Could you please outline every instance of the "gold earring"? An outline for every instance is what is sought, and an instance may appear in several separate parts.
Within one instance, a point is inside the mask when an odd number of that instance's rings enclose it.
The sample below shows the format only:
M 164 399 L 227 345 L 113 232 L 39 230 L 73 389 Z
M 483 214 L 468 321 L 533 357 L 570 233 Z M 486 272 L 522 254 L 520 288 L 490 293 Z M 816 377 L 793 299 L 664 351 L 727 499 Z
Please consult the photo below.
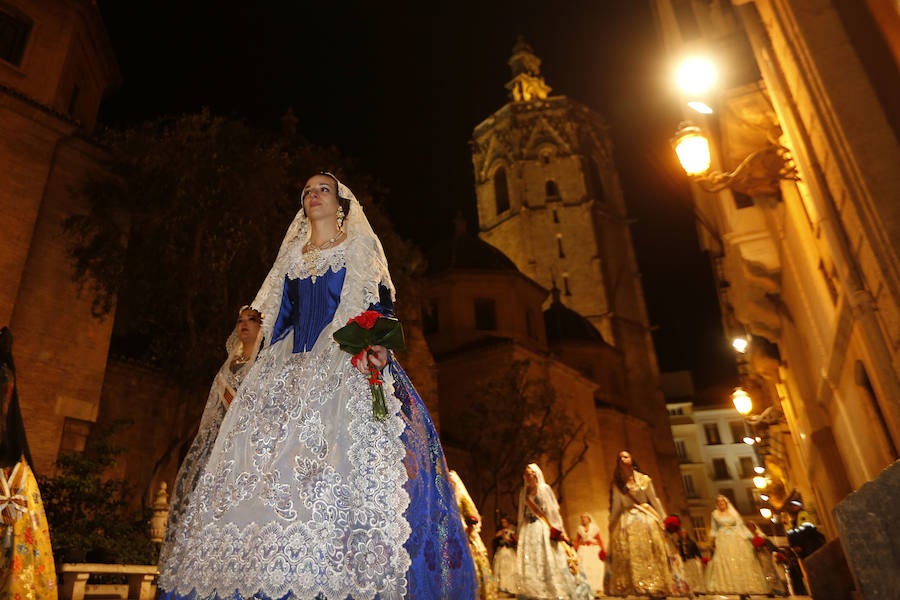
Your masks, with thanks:
M 342 226 L 343 222 L 345 218 L 345 214 L 343 208 L 339 205 L 336 215 L 338 228 L 339 230 Z

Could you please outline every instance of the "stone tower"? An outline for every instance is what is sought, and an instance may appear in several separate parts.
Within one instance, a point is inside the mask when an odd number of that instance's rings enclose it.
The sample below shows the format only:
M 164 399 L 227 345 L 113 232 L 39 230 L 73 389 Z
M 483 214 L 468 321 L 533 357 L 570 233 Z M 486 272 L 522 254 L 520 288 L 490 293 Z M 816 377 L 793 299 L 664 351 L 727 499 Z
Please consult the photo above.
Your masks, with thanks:
M 541 61 L 520 37 L 509 61 L 513 78 L 506 84 L 511 100 L 473 130 L 472 147 L 480 237 L 506 254 L 523 273 L 547 288 L 559 287 L 563 304 L 586 318 L 625 357 L 627 411 L 653 426 L 657 456 L 669 497 L 679 499 L 673 510 L 683 506 L 683 493 L 663 395 L 660 391 L 658 369 L 621 186 L 614 165 L 611 142 L 602 117 L 584 105 L 562 95 L 553 96 L 540 73 Z

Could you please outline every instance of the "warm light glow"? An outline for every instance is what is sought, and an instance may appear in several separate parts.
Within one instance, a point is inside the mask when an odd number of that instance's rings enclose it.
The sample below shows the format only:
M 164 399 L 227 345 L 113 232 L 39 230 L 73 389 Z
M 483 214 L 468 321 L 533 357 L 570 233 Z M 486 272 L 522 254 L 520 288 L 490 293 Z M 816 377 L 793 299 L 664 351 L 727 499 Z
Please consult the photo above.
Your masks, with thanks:
M 756 466 L 755 465 L 754 470 L 757 474 L 761 474 L 765 473 L 766 470 L 765 467 L 761 466 Z
M 747 339 L 743 337 L 735 337 L 732 342 L 733 348 L 738 352 L 742 354 L 745 353 L 749 343 Z
M 752 478 L 754 484 L 757 489 L 765 489 L 767 485 L 767 477 L 761 476 L 756 476 Z
M 709 105 L 704 102 L 700 101 L 691 101 L 687 103 L 690 108 L 699 113 L 704 114 L 711 114 L 715 111 Z
M 766 519 L 770 519 L 772 516 L 772 510 L 768 508 L 765 507 L 760 509 L 760 513 L 762 517 Z
M 769 500 L 769 496 L 766 494 L 760 494 L 759 496 L 760 500 L 764 501 L 768 501 Z
M 691 57 L 682 61 L 678 66 L 676 70 L 675 76 L 678 87 L 681 91 L 690 95 L 699 95 L 708 92 L 716 84 L 716 71 L 715 67 L 711 61 L 702 57 Z
M 746 444 L 752 446 L 755 442 L 754 438 L 747 436 L 745 436 L 742 441 Z
M 704 174 L 709 170 L 711 162 L 709 143 L 701 129 L 689 122 L 683 122 L 680 126 L 673 139 L 672 144 L 683 168 L 688 176 L 695 176 Z
M 743 388 L 737 387 L 731 395 L 731 398 L 736 410 L 742 415 L 748 415 L 752 410 L 752 400 L 748 393 Z

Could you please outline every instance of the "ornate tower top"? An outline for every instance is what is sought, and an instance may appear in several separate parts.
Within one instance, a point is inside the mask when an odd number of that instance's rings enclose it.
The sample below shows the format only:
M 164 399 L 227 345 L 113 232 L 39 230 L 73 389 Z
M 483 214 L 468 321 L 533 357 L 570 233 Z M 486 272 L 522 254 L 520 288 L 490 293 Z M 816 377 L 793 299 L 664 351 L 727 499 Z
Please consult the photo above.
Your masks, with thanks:
M 546 99 L 552 88 L 547 85 L 540 73 L 541 60 L 535 55 L 531 46 L 525 42 L 523 36 L 519 35 L 508 63 L 512 69 L 513 79 L 504 86 L 510 91 L 510 97 L 513 102 L 526 102 L 538 99 Z

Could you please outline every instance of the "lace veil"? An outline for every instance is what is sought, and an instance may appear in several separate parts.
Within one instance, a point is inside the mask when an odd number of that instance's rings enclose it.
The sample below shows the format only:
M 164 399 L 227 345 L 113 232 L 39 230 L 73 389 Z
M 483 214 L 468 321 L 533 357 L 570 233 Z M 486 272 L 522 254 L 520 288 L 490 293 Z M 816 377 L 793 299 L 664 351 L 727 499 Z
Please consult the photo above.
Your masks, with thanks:
M 563 522 L 555 495 L 550 485 L 546 483 L 543 473 L 539 466 L 534 463 L 530 463 L 526 468 L 531 470 L 537 476 L 537 492 L 535 498 L 536 503 L 540 509 L 544 511 L 545 516 L 552 527 L 564 532 L 565 528 Z M 526 486 L 523 485 L 520 495 L 518 514 L 518 520 L 519 526 L 526 522 L 525 516 L 526 504 L 525 500 L 526 494 Z

